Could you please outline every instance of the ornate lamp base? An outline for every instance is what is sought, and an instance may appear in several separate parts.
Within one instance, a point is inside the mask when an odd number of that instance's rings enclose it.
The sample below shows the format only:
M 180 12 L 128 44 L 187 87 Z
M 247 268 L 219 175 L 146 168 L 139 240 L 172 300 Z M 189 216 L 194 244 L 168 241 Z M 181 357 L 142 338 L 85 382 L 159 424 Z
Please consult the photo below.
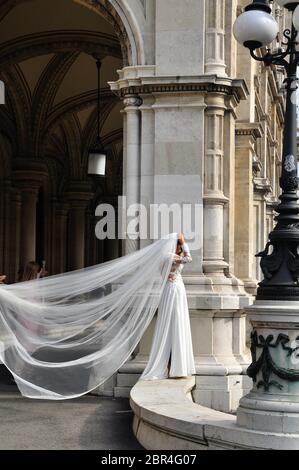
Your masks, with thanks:
M 257 300 L 252 306 L 247 308 L 246 311 L 250 318 L 253 328 L 251 349 L 253 362 L 249 367 L 247 373 L 253 380 L 253 388 L 250 393 L 241 399 L 237 414 L 237 425 L 253 430 L 266 431 L 277 433 L 284 433 L 299 434 L 299 428 L 299 305 L 299 301 L 261 301 Z

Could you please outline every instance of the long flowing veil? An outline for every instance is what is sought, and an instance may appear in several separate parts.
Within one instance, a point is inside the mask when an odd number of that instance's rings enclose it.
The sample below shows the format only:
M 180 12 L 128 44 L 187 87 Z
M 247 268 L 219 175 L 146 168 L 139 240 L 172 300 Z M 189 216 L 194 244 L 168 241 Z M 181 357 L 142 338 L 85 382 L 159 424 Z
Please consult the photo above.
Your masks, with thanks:
M 59 400 L 73 398 L 84 394 L 94 389 L 117 371 L 133 352 L 156 312 L 163 289 L 170 271 L 177 238 L 177 234 L 172 234 L 139 251 L 103 264 L 61 275 L 0 287 L 0 359 L 12 373 L 23 396 L 34 398 Z

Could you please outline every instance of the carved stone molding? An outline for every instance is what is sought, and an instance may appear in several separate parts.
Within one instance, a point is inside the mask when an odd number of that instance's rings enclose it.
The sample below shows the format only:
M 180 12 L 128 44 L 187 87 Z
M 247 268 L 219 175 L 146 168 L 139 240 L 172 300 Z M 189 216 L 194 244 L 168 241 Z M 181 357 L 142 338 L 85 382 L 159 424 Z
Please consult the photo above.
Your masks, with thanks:
M 217 206 L 221 205 L 223 206 L 227 204 L 228 204 L 229 200 L 227 197 L 222 194 L 217 194 L 213 193 L 215 194 L 205 194 L 203 197 L 203 199 L 204 203 L 209 205 L 210 206 L 216 205 Z
M 72 208 L 77 208 L 79 209 L 87 207 L 91 199 L 94 197 L 94 193 L 92 189 L 92 184 L 88 181 L 71 181 L 65 191 L 64 195 L 67 201 L 71 203 Z
M 48 173 L 46 165 L 43 160 L 39 159 L 17 159 L 14 161 L 13 176 L 13 180 L 15 184 L 19 189 L 28 193 L 33 193 L 37 196 L 38 191 L 47 177 Z
M 217 85 L 208 83 L 204 84 L 181 84 L 179 83 L 175 84 L 169 83 L 171 84 L 151 85 L 132 86 L 125 88 L 121 89 L 120 92 L 114 92 L 119 96 L 123 98 L 128 95 L 150 94 L 161 93 L 188 93 L 192 92 L 209 93 L 217 93 L 227 95 L 231 95 L 235 97 L 239 103 L 240 99 L 240 96 L 238 92 L 234 87 L 223 85 Z
M 257 192 L 265 194 L 271 193 L 273 189 L 270 182 L 268 178 L 260 178 L 256 177 L 255 179 L 254 177 L 254 191 Z
M 236 131 L 236 135 L 241 136 L 245 136 L 247 135 L 252 136 L 256 138 L 261 137 L 260 133 L 256 131 L 258 130 L 256 129 L 238 129 L 237 127 Z
M 262 129 L 259 123 L 237 123 L 236 126 L 236 130 L 235 132 L 236 136 L 250 136 L 254 138 L 254 140 L 255 140 L 262 137 Z

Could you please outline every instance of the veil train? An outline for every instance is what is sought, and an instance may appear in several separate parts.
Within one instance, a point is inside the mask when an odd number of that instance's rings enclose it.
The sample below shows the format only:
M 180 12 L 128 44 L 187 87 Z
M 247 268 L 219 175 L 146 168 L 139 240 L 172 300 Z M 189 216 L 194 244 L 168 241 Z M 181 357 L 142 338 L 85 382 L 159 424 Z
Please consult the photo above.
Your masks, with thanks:
M 103 264 L 56 276 L 0 287 L 0 359 L 13 375 L 22 395 L 32 398 L 58 400 L 69 399 L 83 395 L 97 387 L 117 371 L 133 352 L 155 314 L 172 265 L 172 255 L 175 251 L 178 235 L 174 233 L 136 252 Z

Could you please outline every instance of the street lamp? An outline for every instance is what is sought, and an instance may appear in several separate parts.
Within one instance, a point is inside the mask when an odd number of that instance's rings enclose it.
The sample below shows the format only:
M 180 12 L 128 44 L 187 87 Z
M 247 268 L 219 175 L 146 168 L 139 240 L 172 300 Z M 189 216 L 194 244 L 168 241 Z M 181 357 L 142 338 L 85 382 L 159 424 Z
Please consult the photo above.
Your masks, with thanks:
M 285 83 L 286 87 L 286 103 L 284 137 L 282 161 L 282 171 L 280 181 L 282 192 L 279 204 L 276 209 L 278 215 L 275 219 L 278 223 L 269 236 L 269 240 L 264 251 L 255 256 L 261 257 L 261 267 L 264 277 L 263 281 L 259 285 L 257 293 L 257 300 L 299 300 L 299 207 L 297 167 L 297 111 L 296 107 L 297 73 L 297 67 L 299 63 L 299 53 L 297 49 L 297 38 L 299 27 L 299 0 L 277 0 L 278 4 L 292 12 L 292 27 L 283 32 L 284 40 L 284 50 L 271 53 L 269 48 L 263 56 L 255 54 L 255 49 L 269 45 L 276 37 L 279 29 L 276 21 L 271 14 L 271 9 L 268 0 L 254 0 L 237 19 L 234 26 L 234 33 L 236 40 L 249 49 L 251 57 L 258 61 L 264 62 L 266 66 L 283 66 L 286 73 Z

